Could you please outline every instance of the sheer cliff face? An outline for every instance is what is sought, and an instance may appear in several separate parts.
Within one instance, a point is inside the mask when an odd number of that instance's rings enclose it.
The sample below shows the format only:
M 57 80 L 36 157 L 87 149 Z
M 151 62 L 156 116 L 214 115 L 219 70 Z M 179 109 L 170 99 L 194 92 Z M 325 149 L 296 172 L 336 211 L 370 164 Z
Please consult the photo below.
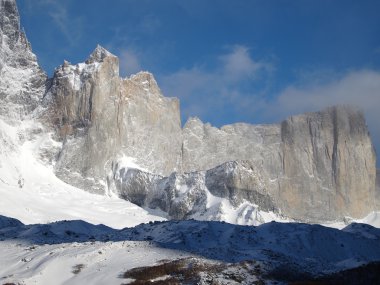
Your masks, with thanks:
M 369 209 L 374 209 L 375 181 L 376 174 L 375 163 L 375 153 L 368 132 L 363 114 L 349 107 L 334 107 L 321 112 L 291 117 L 282 123 L 281 128 L 283 160 L 283 171 L 285 179 L 282 179 L 280 186 L 279 200 L 290 216 L 303 215 L 313 217 L 319 216 L 322 220 L 344 215 L 358 217 L 365 215 Z
M 63 147 L 58 157 L 56 168 L 57 175 L 67 182 L 73 184 L 90 191 L 103 192 L 106 187 L 106 175 L 118 158 L 125 156 L 136 158 L 136 163 L 146 166 L 153 172 L 160 174 L 167 174 L 179 167 L 181 128 L 178 100 L 163 97 L 152 75 L 146 72 L 142 72 L 126 79 L 120 79 L 118 58 L 111 54 L 99 45 L 86 62 L 74 66 L 66 62 L 56 70 L 52 82 L 52 86 L 47 97 L 51 101 L 50 118 L 58 133 L 59 139 L 63 141 Z
M 202 123 L 198 120 L 192 119 L 185 125 L 183 133 L 183 168 L 188 171 L 211 168 L 226 161 L 241 160 L 248 160 L 260 178 L 260 184 L 249 183 L 250 186 L 241 187 L 239 179 L 234 181 L 233 187 L 244 191 L 248 189 L 271 197 L 277 207 L 284 215 L 297 219 L 314 221 L 331 220 L 346 216 L 360 217 L 375 209 L 375 179 L 376 175 L 375 162 L 375 153 L 368 132 L 363 114 L 351 107 L 340 106 L 327 109 L 321 112 L 313 113 L 290 117 L 279 125 L 269 125 L 255 126 L 244 124 L 229 125 L 218 129 Z M 229 175 L 223 175 L 225 181 Z
M 279 142 L 281 138 L 281 130 L 279 125 L 253 125 L 241 123 L 230 125 L 226 125 L 219 129 L 208 124 L 203 124 L 198 118 L 191 118 L 185 125 L 183 131 L 183 170 L 187 172 L 199 170 L 199 169 L 206 170 L 231 160 L 244 160 L 248 159 L 255 162 L 268 176 L 268 178 L 275 179 L 281 171 L 280 165 L 281 157 L 279 156 L 280 150 Z
M 15 0 L 0 0 L 0 104 L 0 114 L 7 118 L 7 121 L 17 120 L 25 116 L 37 107 L 38 101 L 42 98 L 45 88 L 46 75 L 38 65 L 36 57 L 32 52 L 31 47 L 25 36 L 24 32 L 20 28 L 19 15 Z

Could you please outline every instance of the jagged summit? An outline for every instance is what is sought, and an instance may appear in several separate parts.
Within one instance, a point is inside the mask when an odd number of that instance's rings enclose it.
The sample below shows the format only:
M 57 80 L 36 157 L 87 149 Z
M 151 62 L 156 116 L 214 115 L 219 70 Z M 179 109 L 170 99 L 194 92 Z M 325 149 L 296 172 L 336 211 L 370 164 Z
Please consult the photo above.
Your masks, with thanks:
M 103 47 L 98 44 L 94 51 L 91 54 L 85 63 L 89 64 L 90 63 L 99 62 L 103 62 L 103 60 L 107 57 L 117 57 L 111 53 Z
M 132 74 L 129 78 L 129 79 L 142 84 L 147 83 L 151 84 L 152 83 L 157 84 L 153 74 L 147 71 L 141 71 L 135 74 Z
M 8 122 L 16 122 L 27 115 L 38 106 L 38 101 L 42 98 L 45 89 L 46 75 L 38 65 L 36 57 L 33 53 L 29 43 L 20 27 L 20 21 L 18 11 L 15 0 L 0 0 L 0 99 L 1 103 L 0 108 L 0 115 L 4 116 Z
M 0 71 L 2 66 L 6 65 L 14 67 L 22 67 L 26 68 L 32 66 L 38 66 L 36 56 L 32 53 L 30 44 L 26 38 L 24 31 L 20 27 L 20 19 L 16 3 L 14 0 L 0 0 L 0 60 L 1 58 Z
M 192 128 L 196 126 L 201 126 L 202 128 L 204 124 L 200 118 L 196 116 L 190 116 L 185 123 L 183 128 L 185 129 Z
M 57 69 L 70 67 L 71 66 L 82 66 L 85 64 L 89 65 L 103 62 L 106 57 L 109 57 L 118 58 L 100 45 L 97 45 L 97 46 L 94 50 L 85 61 L 84 63 L 79 63 L 74 65 L 70 62 L 66 60 L 64 60 L 63 64 L 59 67 Z

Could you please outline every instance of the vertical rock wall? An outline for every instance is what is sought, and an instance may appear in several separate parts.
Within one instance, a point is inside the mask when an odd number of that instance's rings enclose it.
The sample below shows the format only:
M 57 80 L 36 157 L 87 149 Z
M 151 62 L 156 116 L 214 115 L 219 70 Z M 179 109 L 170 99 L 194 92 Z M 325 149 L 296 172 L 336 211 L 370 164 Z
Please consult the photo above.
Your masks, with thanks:
M 334 219 L 334 217 L 347 215 L 357 217 L 365 216 L 369 209 L 374 209 L 375 174 L 375 154 L 362 113 L 349 107 L 331 107 L 323 112 L 312 113 L 291 117 L 283 122 L 281 128 L 284 178 L 280 183 L 279 201 L 283 204 L 279 207 L 284 210 L 291 216 L 319 217 L 323 220 Z
M 89 191 L 102 193 L 109 187 L 105 177 L 112 177 L 111 171 L 122 157 L 133 158 L 135 164 L 154 174 L 168 176 L 173 172 L 188 172 L 205 171 L 230 161 L 240 161 L 246 170 L 244 175 L 229 172 L 231 168 L 224 175 L 218 174 L 218 183 L 213 183 L 210 192 L 224 198 L 232 196 L 222 189 L 232 193 L 236 201 L 250 200 L 254 204 L 259 197 L 268 197 L 271 207 L 292 218 L 310 221 L 326 221 L 346 216 L 361 217 L 376 208 L 375 197 L 375 154 L 362 113 L 351 107 L 342 106 L 329 108 L 323 111 L 291 117 L 279 124 L 269 125 L 252 125 L 240 123 L 216 128 L 195 118 L 190 119 L 181 130 L 178 100 L 164 97 L 152 75 L 144 71 L 126 79 L 120 79 L 118 72 L 118 59 L 101 47 L 97 48 L 86 62 L 74 66 L 66 62 L 56 70 L 48 97 L 54 107 L 50 117 L 64 145 L 55 164 L 56 174 L 66 181 Z
M 160 174 L 169 174 L 180 166 L 181 128 L 178 100 L 163 97 L 152 75 L 146 72 L 142 72 L 129 78 L 123 79 L 119 78 L 119 67 L 118 58 L 111 54 L 99 45 L 85 63 L 73 65 L 66 62 L 56 70 L 52 82 L 52 86 L 46 99 L 52 102 L 50 113 L 50 118 L 59 135 L 59 139 L 63 141 L 63 148 L 59 154 L 55 168 L 58 176 L 65 181 L 92 192 L 103 192 L 107 188 L 106 179 L 108 173 L 119 158 L 126 156 L 135 158 L 137 164 L 142 165 L 151 171 Z
M 268 193 L 275 202 L 276 206 L 284 215 L 297 219 L 314 221 L 331 220 L 344 216 L 361 217 L 376 208 L 375 197 L 376 157 L 363 114 L 354 108 L 346 106 L 338 106 L 329 108 L 323 111 L 290 117 L 279 125 L 266 125 L 256 126 L 244 124 L 237 124 L 225 126 L 220 129 L 215 128 L 196 119 L 192 119 L 185 125 L 183 133 L 183 168 L 188 171 L 205 170 L 227 161 L 240 160 L 248 160 L 260 175 L 262 187 L 260 193 Z

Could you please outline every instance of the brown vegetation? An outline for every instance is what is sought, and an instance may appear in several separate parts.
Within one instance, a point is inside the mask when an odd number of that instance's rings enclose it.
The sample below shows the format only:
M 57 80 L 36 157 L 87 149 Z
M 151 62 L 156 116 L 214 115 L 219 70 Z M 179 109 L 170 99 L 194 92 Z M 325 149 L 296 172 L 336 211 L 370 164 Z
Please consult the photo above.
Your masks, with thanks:
M 236 283 L 241 283 L 248 276 L 256 276 L 260 275 L 260 271 L 257 265 L 254 265 L 254 261 L 250 262 L 243 262 L 235 264 L 220 263 L 203 261 L 195 258 L 185 258 L 176 260 L 168 261 L 169 260 L 162 261 L 158 264 L 153 266 L 134 268 L 122 274 L 121 278 L 129 278 L 135 280 L 128 284 L 138 285 L 152 284 L 156 285 L 167 284 L 171 285 L 184 284 L 196 284 L 202 280 L 207 282 L 209 284 L 221 284 L 216 280 L 219 278 L 232 281 Z M 261 284 L 259 277 L 256 284 Z M 239 272 L 238 268 L 243 270 Z

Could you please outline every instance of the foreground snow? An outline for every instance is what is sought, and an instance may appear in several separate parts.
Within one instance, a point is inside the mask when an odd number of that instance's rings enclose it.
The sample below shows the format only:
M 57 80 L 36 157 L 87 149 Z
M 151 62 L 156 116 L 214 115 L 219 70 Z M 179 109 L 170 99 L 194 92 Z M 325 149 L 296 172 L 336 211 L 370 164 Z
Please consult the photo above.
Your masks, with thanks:
M 341 230 L 315 225 L 291 223 L 268 223 L 257 227 L 233 225 L 221 222 L 183 221 L 158 222 L 117 230 L 103 226 L 95 226 L 82 221 L 68 221 L 49 224 L 25 225 L 14 219 L 0 216 L 0 280 L 4 283 L 10 282 L 25 284 L 123 284 L 131 280 L 125 278 L 125 272 L 133 268 L 173 262 L 197 262 L 203 264 L 201 268 L 207 268 L 202 272 L 193 272 L 199 280 L 219 280 L 221 284 L 240 284 L 235 280 L 262 280 L 267 281 L 271 279 L 283 281 L 314 277 L 357 267 L 367 263 L 380 261 L 380 229 L 362 224 L 353 224 Z M 164 280 L 171 276 L 159 276 Z

